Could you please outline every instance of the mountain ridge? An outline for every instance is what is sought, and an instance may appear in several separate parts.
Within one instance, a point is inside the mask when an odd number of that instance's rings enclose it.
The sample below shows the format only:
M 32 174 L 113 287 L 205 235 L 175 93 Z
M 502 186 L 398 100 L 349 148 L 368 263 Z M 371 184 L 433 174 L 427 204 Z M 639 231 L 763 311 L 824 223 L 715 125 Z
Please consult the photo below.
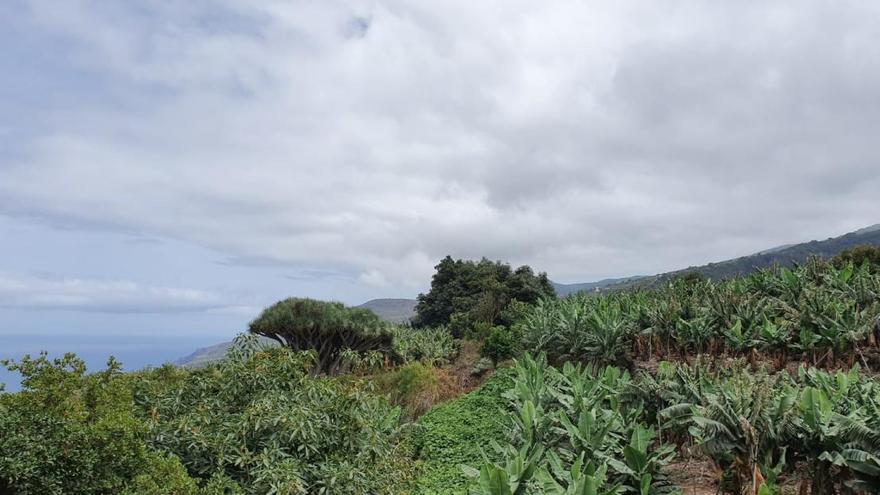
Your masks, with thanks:
M 656 287 L 678 276 L 694 272 L 699 273 L 713 280 L 725 279 L 746 275 L 756 270 L 777 266 L 789 267 L 806 262 L 810 257 L 817 256 L 825 258 L 831 258 L 846 250 L 862 245 L 880 246 L 880 223 L 835 237 L 830 237 L 822 241 L 814 240 L 767 249 L 753 254 L 740 257 L 638 278 L 600 287 L 600 291 L 609 291 Z

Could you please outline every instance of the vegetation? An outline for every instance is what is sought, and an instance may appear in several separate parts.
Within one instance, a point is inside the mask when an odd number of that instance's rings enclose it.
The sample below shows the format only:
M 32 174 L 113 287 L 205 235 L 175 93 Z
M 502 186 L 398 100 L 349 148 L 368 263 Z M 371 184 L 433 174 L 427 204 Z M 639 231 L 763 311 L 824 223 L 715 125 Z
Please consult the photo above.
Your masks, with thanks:
M 514 301 L 530 304 L 546 297 L 555 297 L 555 290 L 544 272 L 536 275 L 529 266 L 522 266 L 514 270 L 509 265 L 484 259 L 478 262 L 455 260 L 448 256 L 437 265 L 431 283 L 431 288 L 428 293 L 419 295 L 414 322 L 418 327 L 432 327 L 448 325 L 454 336 L 458 338 L 480 326 L 491 328 L 496 325 L 508 326 L 515 316 L 511 311 L 511 305 Z
M 851 365 L 858 361 L 865 365 L 877 348 L 878 322 L 880 315 L 880 277 L 868 262 L 858 266 L 849 263 L 839 268 L 830 263 L 814 259 L 806 265 L 792 269 L 763 270 L 745 278 L 717 283 L 697 278 L 679 278 L 659 290 L 626 292 L 600 296 L 575 296 L 562 300 L 543 300 L 527 312 L 520 324 L 523 348 L 535 352 L 545 352 L 552 362 L 587 361 L 631 367 L 634 359 L 673 359 L 702 354 L 746 356 L 753 360 L 770 358 L 781 368 L 789 359 L 805 360 L 817 366 Z
M 315 354 L 294 352 L 286 348 L 263 348 L 252 338 L 239 340 L 228 359 L 198 370 L 182 371 L 170 367 L 124 376 L 115 361 L 103 372 L 86 376 L 84 364 L 72 356 L 52 362 L 43 357 L 11 365 L 25 376 L 23 393 L 0 395 L 0 486 L 5 485 L 5 493 L 24 494 L 208 493 L 275 494 L 327 493 L 405 493 L 416 471 L 402 443 L 401 410 L 369 391 L 369 382 L 311 377 Z
M 576 494 L 625 492 L 643 494 L 667 492 L 670 488 L 661 469 L 673 458 L 673 447 L 656 442 L 655 430 L 644 424 L 641 404 L 629 395 L 632 384 L 629 374 L 615 367 L 600 368 L 567 364 L 561 370 L 548 366 L 543 356 L 536 359 L 526 356 L 515 365 L 515 380 L 512 388 L 505 395 L 510 401 L 506 418 L 512 432 L 506 445 L 496 446 L 501 460 L 494 461 L 487 457 L 480 469 L 465 468 L 472 477 L 479 479 L 479 492 L 492 495 L 537 493 Z
M 171 366 L 125 374 L 112 358 L 105 370 L 88 375 L 83 362 L 71 354 L 52 361 L 45 355 L 4 364 L 24 376 L 22 393 L 0 393 L 0 494 L 248 495 L 265 494 L 481 494 L 650 495 L 677 492 L 669 476 L 674 457 L 695 455 L 716 468 L 719 493 L 765 495 L 796 491 L 816 495 L 880 493 L 880 382 L 867 372 L 879 364 L 880 275 L 871 250 L 857 250 L 828 261 L 813 260 L 802 266 L 759 271 L 744 278 L 717 283 L 698 274 L 686 274 L 657 289 L 557 299 L 545 288 L 546 277 L 498 263 L 441 261 L 430 294 L 419 298 L 425 312 L 420 324 L 445 318 L 449 325 L 411 327 L 381 322 L 370 311 L 305 299 L 288 299 L 265 309 L 223 360 L 195 370 Z M 506 362 L 478 389 L 470 370 L 482 372 Z M 267 336 L 283 345 L 267 345 L 256 336 Z M 456 333 L 483 341 L 456 340 Z
M 50 361 L 44 353 L 36 358 L 26 357 L 19 362 L 3 362 L 9 369 L 19 371 L 23 378 L 24 392 L 0 395 L 0 493 L 29 495 L 145 493 L 139 487 L 161 484 L 169 493 L 196 494 L 197 484 L 188 476 L 179 459 L 148 447 L 149 428 L 139 415 L 132 398 L 132 392 L 120 370 L 119 363 L 111 359 L 106 370 L 88 376 L 83 361 L 70 354 Z
M 455 495 L 464 493 L 474 484 L 461 469 L 462 465 L 475 465 L 482 460 L 481 450 L 492 441 L 504 439 L 507 428 L 505 417 L 507 400 L 501 395 L 510 388 L 512 382 L 509 373 L 499 372 L 477 390 L 456 400 L 444 404 L 430 411 L 419 419 L 413 441 L 414 451 L 417 458 L 424 463 L 423 470 L 416 493 L 428 495 Z
M 851 249 L 845 250 L 832 259 L 832 263 L 838 268 L 842 268 L 849 264 L 860 266 L 866 262 L 875 268 L 880 267 L 880 246 L 868 245 L 860 245 Z
M 396 358 L 404 362 L 420 361 L 431 366 L 448 363 L 459 351 L 459 341 L 453 338 L 448 329 L 444 327 L 419 329 L 415 329 L 409 326 L 397 326 L 392 328 L 393 344 L 393 350 Z
M 392 335 L 388 324 L 379 319 L 372 311 L 361 308 L 349 308 L 340 303 L 319 301 L 308 299 L 291 298 L 279 302 L 266 309 L 250 324 L 249 329 L 251 333 L 269 338 L 294 351 L 313 351 L 315 355 L 315 364 L 314 373 L 337 374 L 345 363 L 343 351 L 347 350 L 361 353 L 371 351 L 388 354 L 392 351 Z

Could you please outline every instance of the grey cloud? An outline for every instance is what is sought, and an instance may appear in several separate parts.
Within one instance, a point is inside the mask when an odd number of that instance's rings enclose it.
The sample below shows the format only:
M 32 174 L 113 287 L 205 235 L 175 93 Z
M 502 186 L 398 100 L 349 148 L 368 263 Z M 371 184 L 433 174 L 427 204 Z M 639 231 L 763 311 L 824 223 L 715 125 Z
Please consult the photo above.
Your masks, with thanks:
M 222 310 L 234 311 L 238 306 L 232 304 L 220 295 L 202 290 L 144 285 L 128 281 L 67 278 L 0 273 L 0 307 L 47 310 L 72 310 L 108 313 L 165 313 Z
M 229 0 L 206 22 L 206 3 L 179 7 L 109 8 L 83 0 L 53 14 L 40 2 L 32 2 L 31 21 L 48 35 L 76 41 L 77 53 L 67 70 L 92 71 L 109 80 L 126 105 L 33 109 L 50 122 L 49 131 L 26 143 L 28 153 L 0 168 L 0 212 L 37 215 L 186 240 L 229 253 L 231 258 L 355 272 L 369 285 L 423 285 L 437 259 L 446 254 L 527 262 L 564 280 L 648 273 L 744 254 L 781 243 L 831 235 L 876 222 L 876 192 L 880 178 L 874 134 L 880 101 L 880 12 L 863 2 L 744 2 L 716 4 L 684 0 L 650 7 L 641 2 L 562 2 L 549 5 L 526 2 L 323 2 L 263 3 Z

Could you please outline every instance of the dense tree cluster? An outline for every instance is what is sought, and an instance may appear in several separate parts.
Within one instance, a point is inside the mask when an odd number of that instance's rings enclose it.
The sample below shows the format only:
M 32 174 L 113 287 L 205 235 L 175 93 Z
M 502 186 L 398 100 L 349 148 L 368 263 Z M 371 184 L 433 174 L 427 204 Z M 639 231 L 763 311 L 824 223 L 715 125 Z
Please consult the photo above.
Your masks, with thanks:
M 430 326 L 449 325 L 454 335 L 458 336 L 480 324 L 490 328 L 496 325 L 509 325 L 514 317 L 511 311 L 512 303 L 517 302 L 530 304 L 547 297 L 555 297 L 555 291 L 545 273 L 535 274 L 528 265 L 514 269 L 508 264 L 483 259 L 478 262 L 463 260 L 454 260 L 448 255 L 436 267 L 429 292 L 418 296 L 417 313 L 414 323 L 418 326 Z

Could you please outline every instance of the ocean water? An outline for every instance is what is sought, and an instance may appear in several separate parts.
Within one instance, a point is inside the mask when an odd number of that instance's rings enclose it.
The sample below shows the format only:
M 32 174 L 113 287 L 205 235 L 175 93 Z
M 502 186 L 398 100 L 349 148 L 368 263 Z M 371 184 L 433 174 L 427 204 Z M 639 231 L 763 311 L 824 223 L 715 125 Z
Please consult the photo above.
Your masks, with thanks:
M 124 335 L 100 333 L 66 334 L 13 333 L 3 332 L 0 336 L 0 359 L 19 359 L 26 354 L 36 356 L 42 351 L 47 351 L 50 357 L 59 357 L 68 352 L 72 352 L 85 361 L 89 371 L 97 371 L 105 368 L 106 362 L 111 355 L 121 362 L 125 370 L 130 371 L 174 361 L 191 353 L 198 348 L 218 343 L 227 336 L 189 335 L 185 334 L 173 335 L 164 334 L 152 335 Z M 20 377 L 0 365 L 0 383 L 5 383 L 5 391 L 10 392 L 20 391 Z

